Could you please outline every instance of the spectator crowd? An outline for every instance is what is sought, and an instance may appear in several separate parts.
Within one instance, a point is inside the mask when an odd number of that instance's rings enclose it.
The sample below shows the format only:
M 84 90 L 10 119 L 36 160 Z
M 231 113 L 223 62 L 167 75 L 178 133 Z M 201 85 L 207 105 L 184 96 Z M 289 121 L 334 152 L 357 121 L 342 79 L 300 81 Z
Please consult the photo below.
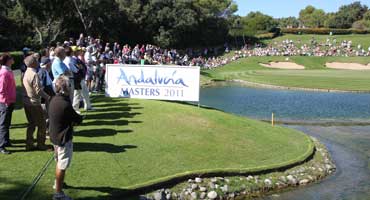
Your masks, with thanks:
M 309 43 L 303 43 L 301 40 L 295 41 L 287 39 L 280 42 L 274 42 L 273 44 L 266 47 L 261 47 L 263 46 L 257 44 L 255 48 L 248 48 L 248 46 L 244 47 L 242 51 L 243 56 L 249 57 L 254 56 L 316 56 L 320 57 L 327 56 L 342 56 L 346 57 L 357 56 L 370 56 L 370 47 L 367 49 L 360 44 L 354 47 L 351 41 L 344 40 L 338 43 L 335 38 L 331 39 L 328 38 L 325 42 L 320 43 L 315 40 L 315 38 L 312 38 Z

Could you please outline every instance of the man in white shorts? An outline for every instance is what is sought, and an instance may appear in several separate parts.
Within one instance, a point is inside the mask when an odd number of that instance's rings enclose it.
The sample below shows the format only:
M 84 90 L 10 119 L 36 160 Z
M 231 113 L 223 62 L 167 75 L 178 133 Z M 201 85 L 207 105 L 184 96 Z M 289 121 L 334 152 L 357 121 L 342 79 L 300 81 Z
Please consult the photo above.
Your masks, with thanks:
M 55 154 L 55 158 L 57 162 L 56 168 L 55 187 L 55 193 L 53 196 L 53 200 L 70 200 L 71 198 L 64 194 L 62 189 L 64 181 L 65 173 L 71 162 L 73 151 L 73 145 L 72 141 L 73 137 L 73 125 L 81 123 L 83 119 L 73 108 L 70 99 L 70 89 L 68 76 L 60 75 L 55 82 L 55 86 L 56 96 L 50 101 L 49 110 L 49 120 L 50 124 L 49 128 L 50 138 L 51 142 L 54 144 Z

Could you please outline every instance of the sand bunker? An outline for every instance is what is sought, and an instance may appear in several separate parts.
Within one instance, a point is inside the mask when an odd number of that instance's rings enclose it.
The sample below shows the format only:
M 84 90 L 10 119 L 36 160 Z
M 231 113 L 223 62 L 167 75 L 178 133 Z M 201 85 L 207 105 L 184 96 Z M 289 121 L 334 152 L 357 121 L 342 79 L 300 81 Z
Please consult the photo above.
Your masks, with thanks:
M 261 63 L 259 64 L 261 65 L 268 68 L 283 69 L 305 69 L 305 67 L 301 65 L 295 64 L 297 63 L 287 62 L 270 62 L 269 64 L 265 64 Z
M 331 63 L 326 63 L 326 67 L 328 68 L 335 69 L 339 69 L 356 70 L 370 70 L 370 64 L 366 65 L 357 63 L 343 63 L 337 62 L 333 62 Z

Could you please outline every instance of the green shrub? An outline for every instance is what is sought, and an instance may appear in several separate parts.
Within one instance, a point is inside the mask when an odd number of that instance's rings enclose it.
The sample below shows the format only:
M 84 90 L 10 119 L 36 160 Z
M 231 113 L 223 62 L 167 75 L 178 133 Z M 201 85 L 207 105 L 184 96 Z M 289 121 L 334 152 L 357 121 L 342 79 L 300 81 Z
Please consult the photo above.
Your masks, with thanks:
M 352 29 L 339 29 L 321 28 L 284 28 L 280 30 L 282 31 L 280 32 L 287 34 L 314 34 L 327 35 L 331 33 L 334 35 L 338 35 L 355 34 L 366 34 L 370 32 L 368 30 Z
M 351 30 L 353 34 L 366 34 L 370 33 L 369 30 L 355 29 L 349 29 Z
M 19 51 L 15 51 L 13 52 L 9 52 L 14 59 L 15 62 L 13 66 L 12 67 L 13 71 L 15 69 L 20 69 L 21 66 L 23 62 L 23 52 Z
M 276 34 L 274 33 L 263 33 L 265 34 L 260 34 L 256 35 L 256 38 L 261 39 L 272 39 L 276 37 Z
M 263 40 L 268 39 L 272 39 L 277 37 L 281 34 L 280 30 L 277 32 L 270 32 L 256 35 L 255 37 L 258 39 Z

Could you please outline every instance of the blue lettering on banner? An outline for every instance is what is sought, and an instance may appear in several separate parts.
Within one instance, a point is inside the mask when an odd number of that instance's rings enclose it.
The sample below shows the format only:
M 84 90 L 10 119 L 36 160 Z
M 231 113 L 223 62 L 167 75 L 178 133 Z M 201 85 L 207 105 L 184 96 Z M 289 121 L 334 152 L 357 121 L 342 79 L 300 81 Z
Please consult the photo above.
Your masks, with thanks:
M 129 97 L 133 95 L 136 96 L 140 95 L 143 96 L 159 96 L 160 94 L 160 89 L 148 88 L 125 88 L 127 89 L 122 88 L 121 91 L 121 95 L 124 97 Z
M 160 85 L 170 85 L 168 84 L 177 85 L 181 85 L 185 87 L 189 87 L 184 81 L 182 78 L 177 78 L 179 79 L 174 78 L 177 72 L 176 70 L 172 73 L 172 77 L 166 77 L 168 76 L 163 77 L 159 76 L 157 70 L 155 70 L 154 78 L 149 76 L 145 76 L 144 72 L 142 69 L 140 77 L 136 77 L 135 75 L 131 75 L 127 78 L 126 74 L 123 69 L 120 69 L 120 75 L 118 78 L 118 83 L 120 83 L 120 81 L 125 81 L 128 85 L 135 84 L 135 85 L 142 84 Z

